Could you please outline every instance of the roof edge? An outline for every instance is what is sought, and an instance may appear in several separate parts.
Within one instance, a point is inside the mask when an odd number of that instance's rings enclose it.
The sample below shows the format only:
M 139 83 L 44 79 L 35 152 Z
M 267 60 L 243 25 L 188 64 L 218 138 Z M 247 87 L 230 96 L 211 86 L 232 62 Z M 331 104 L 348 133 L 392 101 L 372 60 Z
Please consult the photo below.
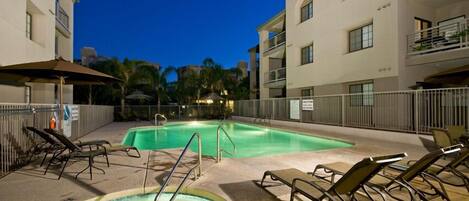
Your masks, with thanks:
M 286 13 L 286 10 L 284 9 L 278 13 L 274 16 L 269 19 L 265 22 L 257 27 L 256 30 L 259 31 L 271 22 L 275 20 L 276 19 L 277 19 L 283 15 L 287 14 Z

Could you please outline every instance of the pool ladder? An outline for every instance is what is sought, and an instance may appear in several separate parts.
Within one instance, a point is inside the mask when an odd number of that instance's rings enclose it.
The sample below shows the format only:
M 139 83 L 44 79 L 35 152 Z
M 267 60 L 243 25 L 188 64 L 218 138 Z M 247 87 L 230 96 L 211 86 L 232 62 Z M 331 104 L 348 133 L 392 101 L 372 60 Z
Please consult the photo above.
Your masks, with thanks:
M 163 118 L 163 122 L 165 123 L 167 122 L 167 118 L 162 114 L 160 114 L 158 113 L 154 115 L 154 122 L 155 126 L 159 126 L 159 124 L 158 117 L 159 117 Z
M 168 176 L 161 187 L 154 200 L 154 201 L 158 201 L 158 200 L 170 182 L 174 174 L 176 169 L 180 164 L 191 144 L 194 140 L 196 138 L 197 138 L 198 146 L 198 152 L 197 150 L 198 157 L 198 161 L 197 165 L 190 169 L 185 175 L 182 181 L 178 186 L 171 198 L 170 201 L 173 201 L 176 197 L 184 184 L 189 177 L 190 174 L 194 173 L 194 179 L 196 179 L 200 177 L 202 173 L 201 164 L 202 166 L 202 144 L 199 132 L 195 132 L 190 139 L 183 150 L 175 164 L 172 168 L 169 175 Z M 148 161 L 147 163 L 147 171 L 148 169 Z
M 216 157 L 216 161 L 217 163 L 221 162 L 222 158 L 222 152 L 224 152 L 231 155 L 234 155 L 234 152 L 236 152 L 236 146 L 234 142 L 228 133 L 223 127 L 223 122 L 221 121 L 217 129 L 217 135 L 216 144 L 217 142 L 216 151 L 217 155 Z M 220 133 L 224 133 L 225 137 L 226 135 L 227 137 L 231 143 L 233 147 L 233 151 L 232 153 L 228 152 L 225 150 L 221 148 L 220 143 Z

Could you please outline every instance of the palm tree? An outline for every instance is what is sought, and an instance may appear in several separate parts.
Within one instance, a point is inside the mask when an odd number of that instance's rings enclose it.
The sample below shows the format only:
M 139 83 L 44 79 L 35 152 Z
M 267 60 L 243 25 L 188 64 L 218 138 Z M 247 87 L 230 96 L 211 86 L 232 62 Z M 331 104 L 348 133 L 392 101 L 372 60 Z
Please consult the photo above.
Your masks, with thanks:
M 215 63 L 213 59 L 209 58 L 208 58 L 203 61 L 203 62 L 201 74 L 201 78 L 202 84 L 204 88 L 207 88 L 213 93 L 221 92 L 224 88 L 224 84 L 223 80 L 225 76 L 225 71 L 220 64 Z
M 168 75 L 174 71 L 174 67 L 170 66 L 164 69 L 156 68 L 152 65 L 140 65 L 137 69 L 139 77 L 143 80 L 148 84 L 149 84 L 154 91 L 156 95 L 157 107 L 157 112 L 160 113 L 161 100 L 162 101 L 164 101 L 168 99 L 168 84 L 167 79 Z

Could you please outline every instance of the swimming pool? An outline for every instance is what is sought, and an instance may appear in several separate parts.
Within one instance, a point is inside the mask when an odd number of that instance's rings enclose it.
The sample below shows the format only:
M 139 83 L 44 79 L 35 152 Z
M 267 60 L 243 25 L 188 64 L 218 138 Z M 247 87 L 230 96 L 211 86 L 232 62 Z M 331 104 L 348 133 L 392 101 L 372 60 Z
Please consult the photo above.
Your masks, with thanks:
M 341 141 L 305 135 L 297 133 L 234 122 L 224 122 L 224 128 L 231 137 L 236 145 L 236 150 L 233 155 L 224 154 L 224 157 L 233 158 L 241 158 L 263 156 L 309 151 L 325 150 L 329 149 L 351 147 L 351 144 Z M 161 127 L 143 127 L 130 129 L 124 139 L 122 144 L 134 146 L 141 150 L 157 150 L 184 147 L 194 132 L 199 132 L 202 140 L 202 154 L 208 156 L 216 156 L 216 132 L 219 122 L 215 121 L 204 121 L 200 122 L 187 122 L 169 123 Z M 229 152 L 233 152 L 233 148 L 227 137 L 221 134 L 220 144 L 223 149 Z M 197 151 L 197 143 L 192 143 L 191 150 Z

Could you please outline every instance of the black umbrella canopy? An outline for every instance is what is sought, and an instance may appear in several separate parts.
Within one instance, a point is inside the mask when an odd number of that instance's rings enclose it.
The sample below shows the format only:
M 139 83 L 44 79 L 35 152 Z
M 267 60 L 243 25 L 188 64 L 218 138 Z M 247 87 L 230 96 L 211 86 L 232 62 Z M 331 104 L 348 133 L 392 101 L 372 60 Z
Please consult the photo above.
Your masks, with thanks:
M 121 81 L 114 77 L 89 68 L 63 60 L 62 58 L 52 60 L 37 62 L 19 64 L 2 67 L 0 67 L 0 83 L 5 83 L 12 82 L 16 84 L 28 82 L 51 83 L 57 83 L 60 87 L 58 92 L 60 96 L 59 115 L 60 116 L 59 123 L 59 128 L 62 128 L 63 111 L 63 84 L 102 84 Z
M 102 84 L 114 82 L 119 82 L 120 80 L 114 77 L 89 68 L 60 59 L 53 59 L 55 60 L 36 62 L 19 64 L 2 67 L 0 67 L 0 80 L 4 81 L 7 80 L 19 82 L 59 83 L 60 83 L 60 76 L 64 79 L 65 83 L 62 84 Z

